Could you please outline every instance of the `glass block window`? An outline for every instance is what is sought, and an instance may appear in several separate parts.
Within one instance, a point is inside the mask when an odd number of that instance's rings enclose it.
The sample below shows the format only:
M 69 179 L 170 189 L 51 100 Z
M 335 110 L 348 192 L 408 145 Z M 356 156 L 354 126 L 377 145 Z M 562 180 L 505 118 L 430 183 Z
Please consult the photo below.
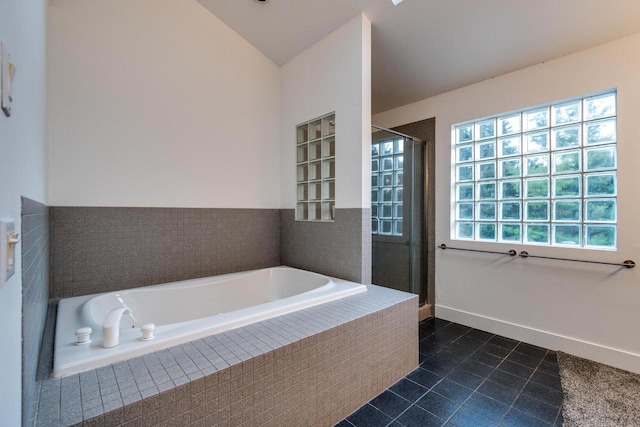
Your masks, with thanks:
M 371 181 L 372 189 L 371 201 L 372 205 L 372 234 L 403 236 L 403 200 L 404 138 L 398 138 L 378 141 L 372 145 L 372 177 Z
M 452 160 L 455 175 L 454 184 L 455 202 L 453 235 L 454 239 L 604 249 L 616 248 L 617 235 L 617 184 L 616 91 L 581 98 L 455 125 L 452 144 L 454 152 Z
M 311 221 L 334 221 L 335 214 L 335 113 L 331 113 L 321 117 L 304 123 L 296 127 L 296 135 L 297 200 L 296 215 L 296 220 Z

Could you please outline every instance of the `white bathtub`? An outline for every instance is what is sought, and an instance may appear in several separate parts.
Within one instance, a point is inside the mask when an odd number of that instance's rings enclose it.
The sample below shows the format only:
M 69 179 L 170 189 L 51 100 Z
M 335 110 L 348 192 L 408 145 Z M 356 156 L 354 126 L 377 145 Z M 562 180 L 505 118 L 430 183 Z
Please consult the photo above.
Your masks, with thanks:
M 276 267 L 265 269 L 182 281 L 115 292 L 63 299 L 59 302 L 55 337 L 53 378 L 58 378 L 106 365 L 259 321 L 365 291 L 367 286 L 288 267 Z M 123 315 L 120 327 L 120 345 L 112 348 L 103 348 L 102 321 L 110 311 L 123 306 L 129 307 L 133 313 L 135 321 L 128 315 Z M 87 326 L 92 327 L 91 344 L 76 346 L 75 330 Z M 148 323 L 156 324 L 155 337 L 152 341 L 141 341 L 140 327 Z

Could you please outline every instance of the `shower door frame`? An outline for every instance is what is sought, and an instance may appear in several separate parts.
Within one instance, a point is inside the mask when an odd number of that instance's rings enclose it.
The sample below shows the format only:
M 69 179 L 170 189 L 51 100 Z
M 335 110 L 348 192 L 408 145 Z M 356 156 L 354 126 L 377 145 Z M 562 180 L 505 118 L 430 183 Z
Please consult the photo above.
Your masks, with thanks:
M 403 139 L 404 143 L 403 192 L 403 236 L 397 236 L 372 233 L 372 245 L 376 242 L 386 244 L 404 245 L 409 247 L 409 291 L 420 295 L 420 302 L 426 302 L 428 297 L 426 275 L 426 264 L 425 260 L 426 250 L 426 221 L 427 215 L 425 190 L 426 192 L 426 183 L 427 151 L 423 140 L 392 130 L 373 125 L 372 128 Z M 422 162 L 420 176 L 416 176 L 416 168 L 417 162 Z M 372 140 L 372 145 L 392 138 L 383 138 Z M 410 165 L 407 161 L 408 147 L 410 151 Z M 417 150 L 415 145 L 420 145 L 421 149 Z M 380 230 L 380 223 L 377 228 Z

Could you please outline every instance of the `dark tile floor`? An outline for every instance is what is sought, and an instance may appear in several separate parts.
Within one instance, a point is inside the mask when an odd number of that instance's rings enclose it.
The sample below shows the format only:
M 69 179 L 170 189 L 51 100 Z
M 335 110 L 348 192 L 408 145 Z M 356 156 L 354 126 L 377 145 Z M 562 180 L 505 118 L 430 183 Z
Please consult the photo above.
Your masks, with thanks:
M 561 426 L 563 422 L 561 406 L 563 397 L 555 352 L 439 319 L 427 319 L 420 324 L 420 366 L 412 372 L 340 422 L 336 427 L 419 426 L 451 426 L 464 427 L 503 426 L 508 427 Z

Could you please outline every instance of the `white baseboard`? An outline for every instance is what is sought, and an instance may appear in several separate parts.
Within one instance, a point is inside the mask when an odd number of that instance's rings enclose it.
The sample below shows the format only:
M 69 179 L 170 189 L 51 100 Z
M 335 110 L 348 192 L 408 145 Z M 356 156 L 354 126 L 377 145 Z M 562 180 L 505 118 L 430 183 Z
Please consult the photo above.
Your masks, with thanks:
M 489 332 L 549 349 L 563 352 L 636 373 L 640 373 L 640 355 L 622 350 L 593 343 L 509 322 L 440 305 L 435 305 L 435 317 Z

